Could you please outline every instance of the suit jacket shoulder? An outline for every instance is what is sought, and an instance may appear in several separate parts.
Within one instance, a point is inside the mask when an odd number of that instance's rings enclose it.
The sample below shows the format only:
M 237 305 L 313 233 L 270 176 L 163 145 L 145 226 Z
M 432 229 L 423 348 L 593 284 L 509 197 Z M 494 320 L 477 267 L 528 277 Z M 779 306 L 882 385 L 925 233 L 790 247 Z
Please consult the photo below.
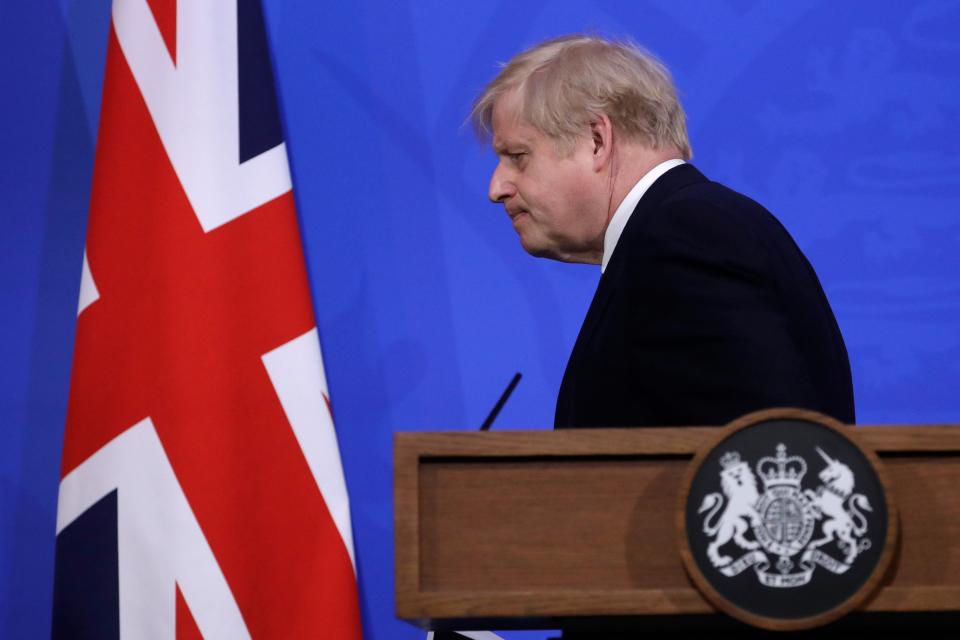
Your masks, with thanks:
M 854 420 L 849 363 L 840 332 L 815 272 L 780 222 L 756 202 L 708 179 L 688 164 L 665 173 L 638 203 L 601 280 L 569 361 L 557 403 L 556 427 L 707 424 L 722 424 L 752 410 L 774 406 L 796 406 L 820 410 L 848 423 Z

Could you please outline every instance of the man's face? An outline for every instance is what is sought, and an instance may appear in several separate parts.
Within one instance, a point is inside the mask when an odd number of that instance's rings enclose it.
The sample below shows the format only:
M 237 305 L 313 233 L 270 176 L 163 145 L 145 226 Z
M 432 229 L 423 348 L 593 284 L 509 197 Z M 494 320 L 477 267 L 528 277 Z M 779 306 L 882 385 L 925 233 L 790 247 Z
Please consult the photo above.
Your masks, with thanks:
M 491 178 L 489 192 L 490 201 L 502 203 L 510 217 L 524 249 L 532 255 L 572 262 L 600 262 L 607 219 L 607 203 L 600 174 L 594 168 L 592 140 L 587 134 L 579 138 L 570 154 L 557 151 L 555 142 L 517 116 L 517 97 L 513 91 L 498 99 L 493 112 L 493 147 L 499 158 L 499 162 Z

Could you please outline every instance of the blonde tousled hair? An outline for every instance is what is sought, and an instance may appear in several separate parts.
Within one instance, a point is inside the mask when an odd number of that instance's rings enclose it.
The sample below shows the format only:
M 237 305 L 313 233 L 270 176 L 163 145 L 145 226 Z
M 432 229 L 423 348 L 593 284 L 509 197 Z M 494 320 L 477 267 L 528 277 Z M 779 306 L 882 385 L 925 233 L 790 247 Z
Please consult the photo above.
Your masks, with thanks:
M 687 161 L 693 155 L 687 134 L 685 116 L 668 70 L 651 54 L 635 44 L 627 41 L 612 41 L 593 36 L 573 35 L 549 40 L 520 53 L 508 62 L 475 100 L 470 119 L 479 137 L 487 141 L 491 136 L 493 111 L 498 99 L 516 89 L 520 100 L 520 117 L 558 143 L 559 148 L 570 148 L 596 115 L 606 114 L 616 131 L 653 149 L 675 146 Z

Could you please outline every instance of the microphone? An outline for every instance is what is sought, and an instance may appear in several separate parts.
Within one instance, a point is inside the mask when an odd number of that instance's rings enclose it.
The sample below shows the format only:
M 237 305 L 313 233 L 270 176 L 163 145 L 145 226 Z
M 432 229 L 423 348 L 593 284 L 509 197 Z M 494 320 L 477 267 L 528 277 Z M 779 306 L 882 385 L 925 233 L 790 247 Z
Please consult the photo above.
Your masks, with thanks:
M 487 431 L 514 390 L 522 377 L 521 373 L 517 371 L 487 417 L 481 426 L 479 431 Z

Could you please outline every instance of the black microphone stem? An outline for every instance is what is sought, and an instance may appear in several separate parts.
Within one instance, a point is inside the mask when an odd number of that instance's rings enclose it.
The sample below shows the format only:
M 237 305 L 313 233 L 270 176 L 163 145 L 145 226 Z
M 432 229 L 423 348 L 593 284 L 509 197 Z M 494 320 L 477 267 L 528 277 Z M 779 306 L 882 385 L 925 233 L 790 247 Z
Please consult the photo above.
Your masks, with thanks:
M 519 382 L 522 376 L 518 371 L 514 376 L 493 408 L 479 429 L 486 432 L 490 427 L 504 405 Z

